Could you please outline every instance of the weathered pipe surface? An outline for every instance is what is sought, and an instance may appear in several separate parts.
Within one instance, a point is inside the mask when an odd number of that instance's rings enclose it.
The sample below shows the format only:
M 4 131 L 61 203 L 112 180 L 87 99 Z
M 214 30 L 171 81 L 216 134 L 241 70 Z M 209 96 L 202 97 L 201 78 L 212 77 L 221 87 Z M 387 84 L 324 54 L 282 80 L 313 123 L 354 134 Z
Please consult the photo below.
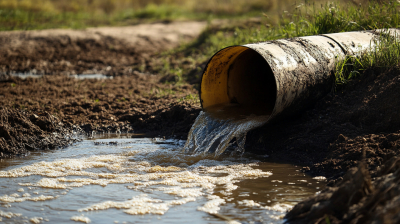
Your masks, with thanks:
M 244 107 L 260 108 L 269 116 L 269 120 L 281 114 L 292 113 L 316 101 L 333 88 L 335 63 L 349 55 L 357 55 L 375 46 L 381 34 L 386 33 L 392 36 L 400 37 L 400 29 L 390 29 L 388 30 L 380 30 L 338 33 L 278 40 L 244 45 L 228 47 L 217 52 L 209 61 L 203 73 L 200 96 L 202 106 L 205 111 L 210 107 L 227 104 L 238 104 Z

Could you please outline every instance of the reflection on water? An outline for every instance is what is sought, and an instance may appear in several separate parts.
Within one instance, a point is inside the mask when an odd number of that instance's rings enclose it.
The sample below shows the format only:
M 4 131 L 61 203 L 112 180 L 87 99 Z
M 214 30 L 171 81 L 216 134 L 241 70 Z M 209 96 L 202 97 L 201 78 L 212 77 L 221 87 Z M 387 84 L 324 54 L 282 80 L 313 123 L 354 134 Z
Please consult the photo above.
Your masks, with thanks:
M 117 221 L 121 223 L 224 223 L 227 219 L 239 222 L 283 223 L 281 216 L 297 202 L 317 192 L 324 184 L 301 173 L 293 165 L 262 162 L 257 161 L 251 154 L 245 154 L 241 157 L 233 156 L 216 159 L 210 155 L 189 155 L 182 153 L 183 141 L 143 138 L 108 139 L 86 140 L 63 150 L 33 154 L 26 158 L 1 161 L 0 182 L 0 216 L 5 223 L 21 223 L 25 221 L 58 223 L 75 222 L 110 223 Z M 210 215 L 217 213 L 223 216 Z

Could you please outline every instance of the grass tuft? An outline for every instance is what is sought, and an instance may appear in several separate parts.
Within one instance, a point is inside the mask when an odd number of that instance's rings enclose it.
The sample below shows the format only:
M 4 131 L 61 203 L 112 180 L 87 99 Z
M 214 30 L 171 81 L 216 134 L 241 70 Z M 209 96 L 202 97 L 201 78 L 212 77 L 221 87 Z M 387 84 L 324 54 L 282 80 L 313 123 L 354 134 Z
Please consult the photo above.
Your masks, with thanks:
M 336 76 L 336 85 L 341 85 L 346 84 L 363 73 L 363 71 L 370 68 L 374 68 L 380 72 L 384 72 L 394 67 L 400 66 L 400 37 L 397 35 L 392 33 L 391 35 L 382 34 L 376 42 L 374 47 L 369 51 L 365 52 L 359 56 L 350 56 L 346 57 L 343 61 L 338 62 L 336 65 L 335 78 Z

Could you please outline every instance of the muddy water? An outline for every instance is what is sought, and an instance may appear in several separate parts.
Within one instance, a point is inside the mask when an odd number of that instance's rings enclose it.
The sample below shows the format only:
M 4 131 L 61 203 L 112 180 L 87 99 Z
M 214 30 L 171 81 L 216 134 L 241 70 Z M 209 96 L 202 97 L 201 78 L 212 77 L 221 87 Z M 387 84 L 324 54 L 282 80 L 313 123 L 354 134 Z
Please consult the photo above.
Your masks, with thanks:
M 183 154 L 184 141 L 121 137 L 112 139 L 85 140 L 68 148 L 56 151 L 33 154 L 25 158 L 1 161 L 0 176 L 0 216 L 5 223 L 37 222 L 62 223 L 77 222 L 110 223 L 224 223 L 228 221 L 272 223 L 283 223 L 281 217 L 297 202 L 319 191 L 324 183 L 306 176 L 291 165 L 258 161 L 263 157 L 246 154 L 239 156 L 226 156 L 217 160 L 212 156 Z

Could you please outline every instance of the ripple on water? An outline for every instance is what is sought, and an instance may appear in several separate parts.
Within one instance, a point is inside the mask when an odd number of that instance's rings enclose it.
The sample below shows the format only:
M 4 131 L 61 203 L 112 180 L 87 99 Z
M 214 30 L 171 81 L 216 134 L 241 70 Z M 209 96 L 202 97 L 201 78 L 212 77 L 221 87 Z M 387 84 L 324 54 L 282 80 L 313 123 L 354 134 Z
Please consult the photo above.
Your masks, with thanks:
M 153 222 L 169 222 L 173 221 L 199 223 L 225 222 L 221 219 L 206 214 L 211 213 L 225 214 L 236 220 L 282 222 L 281 217 L 295 202 L 280 199 L 275 202 L 271 200 L 278 195 L 272 193 L 274 187 L 278 192 L 290 190 L 295 197 L 302 198 L 315 192 L 314 186 L 307 185 L 318 181 L 305 177 L 291 166 L 291 173 L 296 172 L 299 176 L 289 181 L 285 180 L 279 187 L 275 187 L 269 178 L 278 168 L 272 167 L 270 171 L 267 164 L 245 157 L 229 157 L 216 159 L 211 155 L 189 155 L 182 152 L 183 142 L 174 141 L 177 144 L 157 144 L 151 139 L 109 139 L 119 143 L 115 146 L 95 144 L 91 141 L 83 141 L 67 149 L 32 156 L 0 171 L 0 186 L 1 192 L 0 201 L 4 208 L 0 210 L 0 215 L 4 221 L 14 222 L 20 220 L 60 222 L 71 220 L 79 222 L 108 222 L 121 221 L 142 222 L 146 220 Z M 295 181 L 306 178 L 308 182 Z M 296 184 L 289 187 L 288 182 L 292 182 Z M 296 193 L 307 193 L 298 197 Z

